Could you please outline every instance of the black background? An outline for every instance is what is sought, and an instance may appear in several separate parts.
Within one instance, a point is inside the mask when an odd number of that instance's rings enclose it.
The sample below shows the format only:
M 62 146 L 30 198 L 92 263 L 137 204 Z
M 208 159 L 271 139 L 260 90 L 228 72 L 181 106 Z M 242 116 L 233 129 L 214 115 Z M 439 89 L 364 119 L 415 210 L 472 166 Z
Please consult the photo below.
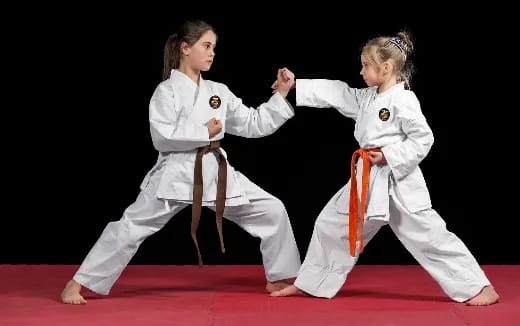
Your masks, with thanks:
M 5 169 L 4 220 L 0 242 L 0 263 L 25 264 L 79 264 L 109 221 L 117 220 L 138 195 L 140 181 L 155 162 L 157 154 L 149 137 L 148 102 L 154 89 L 161 80 L 163 42 L 187 18 L 202 18 L 214 26 L 219 36 L 213 68 L 202 76 L 225 84 L 248 105 L 256 107 L 269 98 L 277 69 L 286 66 L 300 78 L 323 78 L 344 80 L 354 87 L 365 87 L 359 73 L 359 50 L 367 39 L 380 35 L 391 35 L 406 27 L 415 37 L 416 52 L 412 59 L 418 71 L 411 83 L 435 136 L 435 144 L 421 166 L 430 191 L 434 209 L 445 219 L 449 230 L 458 235 L 482 264 L 520 264 L 518 239 L 516 132 L 518 116 L 515 88 L 518 56 L 512 49 L 518 36 L 510 36 L 514 23 L 506 18 L 507 9 L 475 8 L 456 10 L 452 8 L 428 8 L 407 12 L 390 3 L 384 6 L 361 5 L 355 8 L 348 4 L 298 8 L 245 2 L 233 8 L 234 16 L 225 10 L 230 5 L 194 6 L 97 8 L 87 7 L 34 8 L 16 13 L 19 17 L 6 31 L 8 41 L 4 92 Z M 353 136 L 354 123 L 333 109 L 296 108 L 296 115 L 271 136 L 259 139 L 248 139 L 227 135 L 223 141 L 231 165 L 285 203 L 303 260 L 316 218 L 329 199 L 348 180 L 350 155 L 358 147 Z M 196 254 L 189 234 L 190 208 L 174 217 L 165 228 L 145 241 L 133 259 L 134 264 L 196 264 Z M 205 208 L 198 236 L 206 264 L 261 264 L 259 241 L 227 220 L 224 225 L 227 254 L 220 254 L 213 213 Z M 412 264 L 416 263 L 388 228 L 384 227 L 361 255 L 359 264 Z

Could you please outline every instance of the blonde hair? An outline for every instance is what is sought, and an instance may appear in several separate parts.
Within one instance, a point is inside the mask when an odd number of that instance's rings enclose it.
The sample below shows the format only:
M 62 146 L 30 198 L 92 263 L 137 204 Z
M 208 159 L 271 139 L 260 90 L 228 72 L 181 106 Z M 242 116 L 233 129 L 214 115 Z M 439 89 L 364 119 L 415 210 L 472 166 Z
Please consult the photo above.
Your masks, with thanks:
M 370 56 L 370 49 L 374 47 L 376 57 L 371 57 L 372 60 L 379 63 L 384 62 L 390 59 L 394 60 L 395 71 L 397 75 L 397 82 L 404 82 L 406 88 L 410 90 L 410 83 L 413 72 L 413 65 L 409 58 L 413 51 L 414 50 L 413 43 L 410 33 L 406 31 L 400 31 L 395 37 L 382 36 L 371 39 L 365 43 L 362 49 L 362 53 L 365 53 Z

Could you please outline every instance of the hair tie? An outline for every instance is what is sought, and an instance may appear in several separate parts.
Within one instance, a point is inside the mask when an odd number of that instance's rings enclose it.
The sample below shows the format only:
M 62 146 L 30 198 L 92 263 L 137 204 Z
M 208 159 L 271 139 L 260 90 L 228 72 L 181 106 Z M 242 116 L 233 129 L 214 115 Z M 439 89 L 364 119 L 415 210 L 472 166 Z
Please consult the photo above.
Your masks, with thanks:
M 391 38 L 389 42 L 390 42 L 397 46 L 401 52 L 405 53 L 404 47 L 405 47 L 404 43 L 401 39 L 397 37 L 392 37 L 394 38 Z

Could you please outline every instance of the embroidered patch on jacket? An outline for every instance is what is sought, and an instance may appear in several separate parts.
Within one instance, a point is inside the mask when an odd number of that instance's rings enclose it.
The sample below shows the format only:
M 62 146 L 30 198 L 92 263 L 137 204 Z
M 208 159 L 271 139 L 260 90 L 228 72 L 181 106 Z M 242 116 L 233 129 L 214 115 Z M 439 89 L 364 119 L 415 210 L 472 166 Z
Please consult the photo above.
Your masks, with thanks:
M 380 120 L 385 121 L 387 121 L 390 117 L 390 111 L 387 109 L 385 108 L 383 108 L 379 110 L 379 116 Z
M 209 100 L 209 104 L 211 108 L 215 109 L 219 108 L 221 104 L 221 100 L 219 96 L 213 95 L 215 96 L 211 96 Z

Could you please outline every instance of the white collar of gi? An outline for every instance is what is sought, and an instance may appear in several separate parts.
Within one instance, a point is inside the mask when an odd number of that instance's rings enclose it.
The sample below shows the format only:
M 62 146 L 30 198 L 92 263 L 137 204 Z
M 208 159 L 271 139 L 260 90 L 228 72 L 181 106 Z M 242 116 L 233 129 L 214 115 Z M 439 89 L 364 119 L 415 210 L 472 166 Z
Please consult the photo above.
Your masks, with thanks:
M 380 97 L 384 97 L 398 90 L 404 90 L 404 82 L 399 82 L 388 89 L 382 93 L 377 94 L 377 87 L 375 97 L 380 98 Z
M 172 69 L 170 74 L 170 78 L 175 82 L 180 82 L 186 85 L 189 85 L 191 88 L 196 89 L 203 81 L 202 75 L 199 76 L 199 85 L 198 85 L 189 77 L 185 74 L 178 70 L 174 69 Z

